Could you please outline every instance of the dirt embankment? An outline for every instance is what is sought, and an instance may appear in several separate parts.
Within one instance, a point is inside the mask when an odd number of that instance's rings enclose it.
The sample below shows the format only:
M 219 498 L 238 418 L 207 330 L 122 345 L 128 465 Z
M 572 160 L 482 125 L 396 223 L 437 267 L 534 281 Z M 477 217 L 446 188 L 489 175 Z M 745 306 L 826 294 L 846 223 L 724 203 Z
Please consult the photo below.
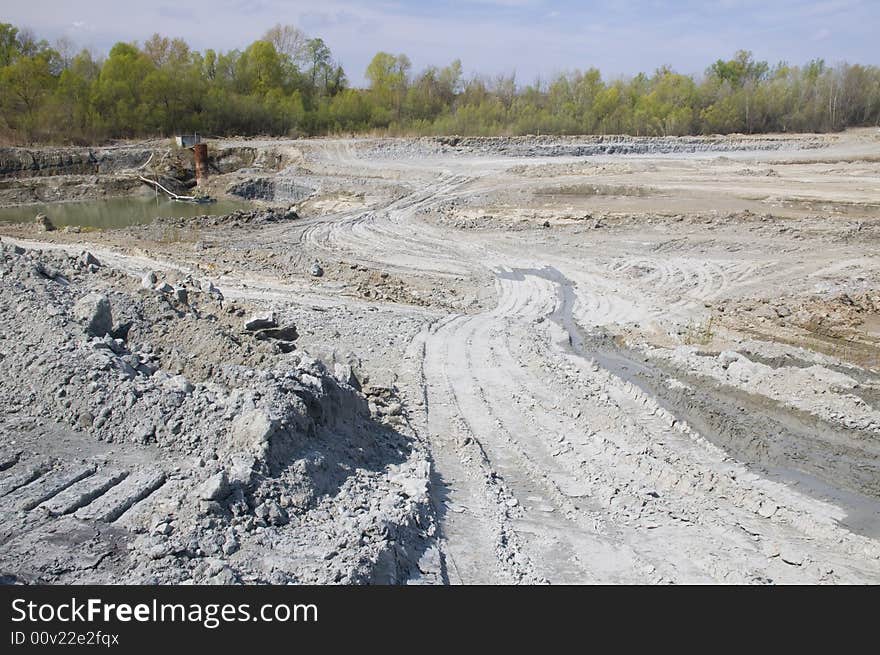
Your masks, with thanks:
M 196 185 L 193 155 L 190 150 L 171 147 L 162 141 L 149 143 L 95 148 L 0 148 L 0 206 L 124 196 L 148 189 L 138 177 L 144 175 L 157 180 L 174 192 L 186 194 Z M 209 176 L 222 178 L 244 169 L 262 170 L 267 167 L 272 170 L 281 165 L 281 159 L 258 151 L 251 147 L 227 147 L 209 150 Z M 223 183 L 212 179 L 208 189 L 212 194 L 223 190 Z
M 63 175 L 95 175 L 113 173 L 142 166 L 153 153 L 153 149 L 140 147 L 127 147 L 123 148 L 92 149 L 78 148 L 39 148 L 35 149 L 13 148 L 0 148 L 0 178 L 41 177 Z
M 32 251 L 2 242 L 0 246 L 0 359 L 6 372 L 0 393 L 2 448 L 0 482 L 0 566 L 5 579 L 26 582 L 232 583 L 237 582 L 401 582 L 418 573 L 417 563 L 434 532 L 427 496 L 428 463 L 423 446 L 407 427 L 393 389 L 361 385 L 350 368 L 339 363 L 333 372 L 292 345 L 299 336 L 291 324 L 269 315 L 252 319 L 245 305 L 223 303 L 223 293 L 209 281 L 148 273 L 140 282 L 86 254 L 71 256 Z
M 497 155 L 513 157 L 587 157 L 603 155 L 655 155 L 746 151 L 769 151 L 824 148 L 833 141 L 833 137 L 820 136 L 807 140 L 801 137 L 736 135 L 697 137 L 636 137 L 624 135 L 588 135 L 566 137 L 544 136 L 489 137 L 469 137 L 449 136 L 414 139 L 391 139 L 369 144 L 368 152 L 407 157 L 422 154 L 444 154 Z

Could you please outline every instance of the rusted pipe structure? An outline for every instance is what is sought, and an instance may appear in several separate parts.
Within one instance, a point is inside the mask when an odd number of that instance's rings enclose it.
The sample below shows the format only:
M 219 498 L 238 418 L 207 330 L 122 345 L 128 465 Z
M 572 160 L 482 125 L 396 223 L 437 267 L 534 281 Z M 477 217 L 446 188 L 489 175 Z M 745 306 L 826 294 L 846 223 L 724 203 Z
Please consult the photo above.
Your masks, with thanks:
M 207 143 L 197 143 L 192 146 L 194 155 L 196 183 L 201 186 L 203 182 L 207 180 L 208 170 L 208 166 Z

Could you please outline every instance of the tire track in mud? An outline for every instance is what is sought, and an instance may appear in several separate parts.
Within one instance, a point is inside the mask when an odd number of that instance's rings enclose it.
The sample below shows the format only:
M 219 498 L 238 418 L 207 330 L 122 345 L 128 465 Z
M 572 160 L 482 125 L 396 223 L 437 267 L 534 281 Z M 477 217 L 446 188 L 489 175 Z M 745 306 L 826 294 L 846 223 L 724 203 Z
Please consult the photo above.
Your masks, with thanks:
M 449 231 L 419 223 L 416 212 L 446 198 L 467 193 L 467 178 L 443 176 L 439 188 L 398 199 L 382 209 L 347 218 L 308 234 L 309 243 L 338 250 L 347 256 L 394 265 L 410 274 L 458 271 L 490 271 L 496 280 L 497 304 L 493 310 L 469 316 L 454 315 L 433 324 L 417 338 L 423 417 L 421 430 L 432 451 L 435 465 L 435 496 L 450 579 L 454 582 L 721 581 L 736 582 L 854 580 L 878 578 L 880 571 L 858 555 L 877 546 L 838 527 L 839 510 L 752 474 L 657 403 L 655 396 L 621 378 L 584 353 L 564 348 L 572 334 L 539 320 L 562 312 L 591 327 L 655 317 L 687 319 L 704 302 L 758 282 L 761 268 L 747 261 L 687 258 L 602 258 L 588 262 L 569 260 L 557 254 L 550 259 L 573 274 L 572 283 L 553 270 L 518 272 L 502 267 L 526 263 L 505 244 L 453 242 Z M 566 303 L 560 289 L 577 284 L 577 303 Z M 647 263 L 649 275 L 630 274 Z M 818 563 L 835 562 L 832 573 Z M 567 402 L 575 413 L 560 410 Z
M 466 421 L 468 438 L 479 441 L 484 475 L 502 480 L 513 497 L 499 496 L 495 512 L 510 519 L 524 557 L 540 576 L 552 582 L 617 581 L 722 581 L 737 582 L 788 581 L 823 580 L 828 573 L 816 567 L 794 566 L 780 558 L 776 544 L 807 543 L 816 561 L 839 559 L 841 550 L 852 555 L 870 543 L 837 527 L 833 520 L 814 520 L 832 510 L 750 473 L 682 424 L 645 392 L 576 353 L 541 346 L 529 358 L 550 375 L 541 381 L 525 372 L 526 364 L 514 354 L 515 345 L 529 352 L 536 319 L 572 309 L 558 299 L 562 281 L 549 270 L 499 274 L 500 295 L 496 310 L 444 322 L 426 336 L 424 362 L 428 415 L 432 436 L 451 418 Z M 563 394 L 565 387 L 578 389 L 585 421 L 572 420 L 549 403 Z M 437 465 L 446 485 L 457 489 L 462 471 L 438 458 Z M 464 523 L 451 520 L 445 536 L 450 546 L 469 535 Z M 838 564 L 841 578 L 880 574 L 876 569 L 847 568 L 845 561 Z M 459 554 L 485 562 L 493 555 L 472 542 Z M 569 451 L 550 453 L 547 435 L 562 435 Z M 645 489 L 663 499 L 649 501 L 659 510 L 646 512 Z M 583 494 L 575 504 L 563 489 L 580 487 Z M 584 371 L 592 370 L 600 380 L 584 384 Z M 569 380 L 558 380 L 568 368 Z M 431 382 L 440 373 L 443 384 Z M 571 357 L 582 360 L 572 368 Z
M 779 423 L 782 433 L 790 430 L 789 439 L 804 444 L 817 439 L 817 434 L 811 423 L 798 420 L 788 411 L 783 419 L 779 410 L 775 410 L 766 403 L 759 405 L 730 390 L 714 393 L 704 385 L 695 384 L 697 399 L 691 398 L 689 403 L 683 402 L 672 386 L 661 384 L 667 373 L 643 364 L 633 355 L 628 355 L 617 348 L 608 346 L 608 341 L 595 342 L 589 339 L 573 319 L 572 306 L 576 301 L 571 284 L 556 272 L 539 272 L 559 282 L 560 305 L 553 317 L 554 321 L 565 326 L 569 348 L 582 357 L 591 357 L 635 394 L 648 399 L 669 417 L 673 411 L 680 419 L 682 415 L 688 420 L 697 422 L 715 443 L 720 443 L 726 448 L 732 446 L 731 438 L 745 437 L 750 430 L 756 435 L 762 435 L 762 424 Z M 796 466 L 803 456 L 803 452 L 782 455 L 782 461 Z M 742 407 L 736 407 L 737 413 L 730 410 L 731 402 L 745 402 L 753 415 L 742 416 Z M 841 475 L 852 475 L 853 471 L 836 471 L 829 480 L 835 484 L 842 484 Z M 754 462 L 753 458 L 734 446 L 733 450 L 746 462 Z M 715 432 L 720 426 L 715 420 L 720 415 L 724 416 L 726 411 L 728 422 L 720 425 L 721 435 Z M 824 424 L 819 430 L 826 432 L 831 428 Z M 853 455 L 853 460 L 863 461 L 858 455 Z M 688 423 L 679 421 L 679 425 Z
M 464 317 L 453 316 L 439 321 L 424 330 L 416 339 L 425 412 L 422 425 L 435 465 L 432 496 L 438 516 L 444 519 L 440 524 L 443 538 L 441 547 L 449 562 L 450 578 L 453 583 L 541 582 L 526 559 L 521 556 L 516 536 L 511 527 L 508 510 L 496 501 L 499 496 L 509 496 L 502 479 L 494 472 L 485 453 L 467 421 L 456 412 L 457 400 L 453 387 L 448 383 L 444 360 L 429 360 L 426 354 L 426 343 L 431 334 Z M 434 390 L 445 384 L 440 397 L 447 402 L 439 401 Z M 438 475 L 438 471 L 447 475 L 455 470 L 450 482 Z
M 592 335 L 585 333 L 575 321 L 584 323 L 584 316 L 594 318 L 595 314 L 574 311 L 585 295 L 589 298 L 593 292 L 589 289 L 583 290 L 554 270 L 548 276 L 560 282 L 566 329 L 577 334 L 577 349 L 598 359 L 602 365 L 638 385 L 667 408 L 687 417 L 715 442 L 745 462 L 765 468 L 774 468 L 781 479 L 815 475 L 817 487 L 825 487 L 825 495 L 833 487 L 841 488 L 840 502 L 855 515 L 880 515 L 877 485 L 877 457 L 868 432 L 829 422 L 783 402 L 728 386 L 721 386 L 693 371 L 656 359 L 649 365 L 644 364 L 644 353 L 632 352 L 614 342 L 600 326 L 592 325 Z M 865 523 L 860 528 L 876 537 L 878 531 Z M 865 495 L 863 501 L 848 497 L 849 491 Z M 752 278 L 745 274 L 741 277 L 745 284 L 752 284 Z M 836 456 L 829 459 L 826 454 L 833 451 Z
M 473 269 L 461 255 L 461 244 L 456 245 L 437 227 L 418 220 L 416 216 L 418 212 L 432 205 L 448 200 L 464 193 L 462 187 L 472 180 L 460 175 L 442 175 L 427 191 L 418 191 L 394 200 L 382 207 L 342 215 L 329 220 L 322 220 L 302 230 L 301 242 L 310 247 L 338 256 L 346 256 L 351 260 L 382 264 L 389 271 L 401 271 L 408 274 L 421 273 L 444 276 L 469 275 Z

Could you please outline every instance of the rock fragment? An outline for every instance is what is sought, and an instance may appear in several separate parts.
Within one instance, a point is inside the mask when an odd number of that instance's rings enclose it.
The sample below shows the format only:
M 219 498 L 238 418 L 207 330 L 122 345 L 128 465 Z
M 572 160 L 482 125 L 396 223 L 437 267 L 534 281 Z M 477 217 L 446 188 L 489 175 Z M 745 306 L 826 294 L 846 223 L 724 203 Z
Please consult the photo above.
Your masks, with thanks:
M 38 228 L 42 231 L 48 232 L 57 230 L 52 221 L 44 214 L 40 213 L 35 216 L 35 222 Z
M 275 312 L 268 312 L 261 314 L 256 314 L 244 323 L 245 330 L 250 331 L 255 331 L 277 327 L 277 324 Z
M 191 393 L 194 389 L 193 385 L 182 375 L 174 375 L 164 382 L 164 387 L 171 391 L 187 394 Z
M 289 521 L 289 517 L 286 511 L 273 500 L 267 500 L 255 509 L 256 516 L 266 521 L 269 525 L 278 526 L 286 525 Z
M 255 333 L 256 338 L 260 340 L 273 339 L 284 341 L 295 341 L 299 336 L 296 328 L 293 324 L 283 327 L 268 328 L 260 330 Z
M 85 323 L 86 332 L 92 336 L 103 337 L 112 331 L 113 325 L 112 319 L 111 306 L 108 298 L 102 294 L 94 293 L 89 293 L 74 304 L 74 317 L 79 321 Z
M 153 289 L 158 282 L 158 275 L 153 271 L 149 271 L 145 273 L 141 280 L 141 284 L 143 288 L 149 289 Z
M 92 266 L 96 267 L 100 267 L 101 265 L 100 261 L 91 253 L 87 251 L 83 251 L 80 256 L 79 259 L 80 264 L 87 267 Z
M 199 487 L 197 493 L 199 499 L 207 501 L 218 501 L 224 499 L 231 491 L 227 474 L 224 470 L 206 479 Z

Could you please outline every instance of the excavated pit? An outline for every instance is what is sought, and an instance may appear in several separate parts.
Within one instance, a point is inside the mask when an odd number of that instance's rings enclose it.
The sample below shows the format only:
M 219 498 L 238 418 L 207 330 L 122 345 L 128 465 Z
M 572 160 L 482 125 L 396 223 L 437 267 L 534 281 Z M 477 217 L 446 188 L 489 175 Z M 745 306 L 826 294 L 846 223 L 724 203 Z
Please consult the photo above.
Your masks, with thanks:
M 216 143 L 210 190 L 254 201 L 252 210 L 80 233 L 4 223 L 1 357 L 9 372 L 2 387 L 4 448 L 0 462 L 0 573 L 14 581 L 437 583 L 873 583 L 880 580 L 880 376 L 877 369 L 880 290 L 878 191 L 880 141 L 870 129 L 839 134 L 670 138 L 564 137 L 377 139 L 232 139 Z M 35 170 L 18 154 L 0 188 L 5 205 L 25 196 L 80 197 L 128 179 L 141 161 L 87 176 L 81 160 L 46 157 Z M 95 293 L 106 297 L 113 312 L 110 338 L 84 334 L 103 305 Z

